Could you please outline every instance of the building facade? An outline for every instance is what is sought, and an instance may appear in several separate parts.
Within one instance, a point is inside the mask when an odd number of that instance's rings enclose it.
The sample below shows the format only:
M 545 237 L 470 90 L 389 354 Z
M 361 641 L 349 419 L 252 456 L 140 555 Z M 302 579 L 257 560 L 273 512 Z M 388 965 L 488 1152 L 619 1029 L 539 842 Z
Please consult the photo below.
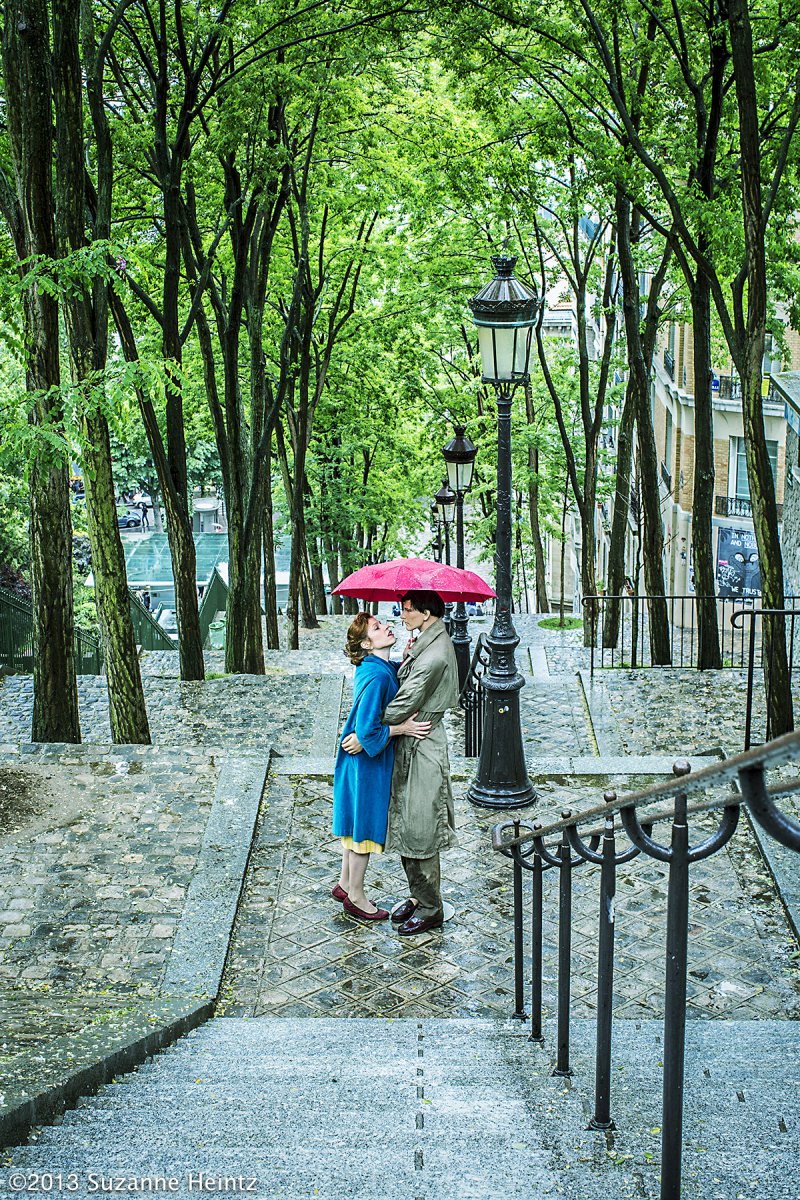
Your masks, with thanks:
M 691 324 L 672 324 L 666 329 L 655 361 L 652 388 L 652 406 L 659 467 L 665 550 L 665 589 L 671 595 L 692 595 L 694 590 L 691 538 L 695 456 L 694 379 Z M 713 371 L 712 390 L 715 474 L 712 533 L 717 595 L 754 599 L 760 595 L 760 576 L 746 466 L 740 382 L 728 362 Z M 768 351 L 764 363 L 764 417 L 766 437 L 781 520 L 786 478 L 786 402 L 772 383 L 772 373 L 781 365 Z M 800 360 L 800 339 L 793 332 L 789 338 L 789 353 Z

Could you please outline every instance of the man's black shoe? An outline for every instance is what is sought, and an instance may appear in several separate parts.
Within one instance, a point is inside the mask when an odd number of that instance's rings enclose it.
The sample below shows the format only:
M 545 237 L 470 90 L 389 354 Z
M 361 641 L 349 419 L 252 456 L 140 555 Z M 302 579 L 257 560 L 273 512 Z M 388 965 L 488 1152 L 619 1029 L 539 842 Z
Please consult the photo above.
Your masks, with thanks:
M 400 936 L 411 936 L 423 933 L 435 929 L 442 928 L 444 921 L 442 913 L 432 917 L 424 918 L 413 916 L 406 920 L 398 927 L 397 931 Z
M 417 906 L 411 898 L 410 898 L 405 901 L 394 908 L 391 913 L 391 919 L 394 924 L 399 924 L 405 922 L 415 913 Z

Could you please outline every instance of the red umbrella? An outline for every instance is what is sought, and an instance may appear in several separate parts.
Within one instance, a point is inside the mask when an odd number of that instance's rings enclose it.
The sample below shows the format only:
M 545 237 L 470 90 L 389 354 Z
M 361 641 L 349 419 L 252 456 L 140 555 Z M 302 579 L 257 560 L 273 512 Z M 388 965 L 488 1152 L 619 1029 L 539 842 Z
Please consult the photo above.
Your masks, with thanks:
M 344 595 L 368 601 L 396 600 L 409 591 L 435 591 L 445 602 L 478 601 L 495 597 L 495 593 L 481 577 L 473 572 L 418 558 L 403 558 L 363 567 L 347 577 L 333 591 L 333 595 Z

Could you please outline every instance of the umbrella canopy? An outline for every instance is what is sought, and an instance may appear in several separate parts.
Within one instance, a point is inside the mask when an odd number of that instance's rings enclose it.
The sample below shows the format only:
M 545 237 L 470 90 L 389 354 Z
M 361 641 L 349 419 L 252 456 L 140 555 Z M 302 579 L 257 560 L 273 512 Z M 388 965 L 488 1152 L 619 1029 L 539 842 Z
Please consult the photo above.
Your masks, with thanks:
M 333 590 L 333 594 L 354 597 L 367 601 L 396 600 L 409 591 L 434 591 L 446 602 L 477 601 L 495 597 L 495 593 L 481 577 L 473 572 L 418 558 L 403 558 L 363 567 L 346 578 Z

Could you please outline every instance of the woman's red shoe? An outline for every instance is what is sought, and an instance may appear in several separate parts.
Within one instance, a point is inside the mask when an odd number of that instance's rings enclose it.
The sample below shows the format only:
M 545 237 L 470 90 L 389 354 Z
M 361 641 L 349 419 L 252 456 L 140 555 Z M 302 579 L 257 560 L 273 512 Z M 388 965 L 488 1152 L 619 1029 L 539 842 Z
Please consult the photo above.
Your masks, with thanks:
M 337 883 L 331 891 L 331 896 L 336 900 L 342 902 L 348 899 L 348 893 Z
M 374 912 L 370 913 L 360 909 L 355 905 L 346 897 L 343 902 L 343 908 L 350 915 L 362 920 L 369 921 L 380 921 L 388 919 L 390 914 L 387 910 L 379 908 Z

